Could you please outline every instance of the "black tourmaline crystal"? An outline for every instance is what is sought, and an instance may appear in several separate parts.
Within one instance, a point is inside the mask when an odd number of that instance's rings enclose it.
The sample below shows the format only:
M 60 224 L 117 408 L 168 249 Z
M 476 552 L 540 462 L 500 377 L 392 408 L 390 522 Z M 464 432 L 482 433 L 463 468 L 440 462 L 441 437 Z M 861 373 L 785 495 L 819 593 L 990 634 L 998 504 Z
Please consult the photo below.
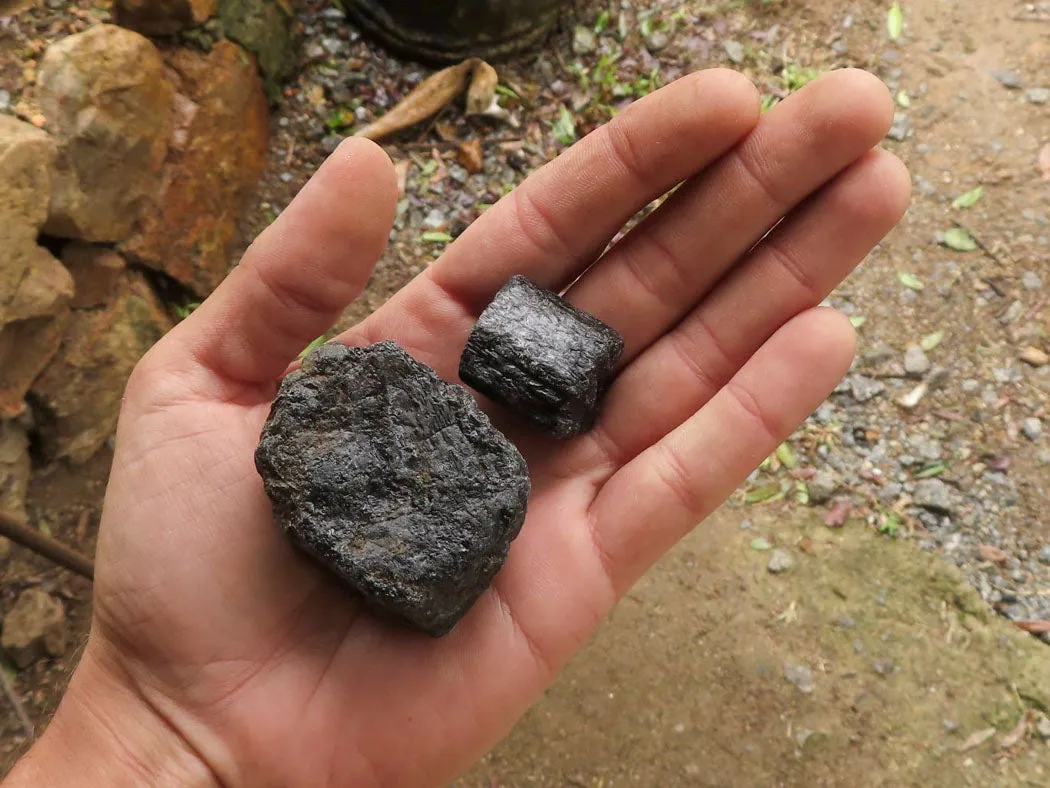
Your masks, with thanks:
M 462 380 L 489 397 L 528 419 L 544 431 L 560 438 L 569 438 L 586 431 L 594 424 L 601 396 L 613 372 L 623 348 L 623 339 L 619 333 L 598 319 L 572 306 L 556 294 L 541 288 L 522 276 L 514 276 L 501 289 L 480 317 L 469 338 L 460 361 L 459 373 Z
M 390 341 L 354 350 L 333 342 L 315 350 L 283 381 L 254 456 L 278 524 L 294 543 L 359 592 L 369 604 L 437 637 L 449 631 L 486 589 L 503 564 L 510 545 L 524 521 L 530 485 L 526 463 L 514 446 L 492 425 L 466 390 L 443 380 Z

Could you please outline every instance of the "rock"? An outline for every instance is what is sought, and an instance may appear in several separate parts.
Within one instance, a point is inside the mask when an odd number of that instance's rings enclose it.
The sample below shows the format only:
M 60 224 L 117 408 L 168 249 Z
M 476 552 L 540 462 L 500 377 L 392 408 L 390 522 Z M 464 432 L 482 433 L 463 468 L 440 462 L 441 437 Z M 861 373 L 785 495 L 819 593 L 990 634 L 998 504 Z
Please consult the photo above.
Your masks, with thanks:
M 839 480 L 837 475 L 834 471 L 827 469 L 820 469 L 816 473 L 807 483 L 807 487 L 810 501 L 815 504 L 823 504 L 830 500 L 835 494 L 839 488 Z
M 31 463 L 28 451 L 29 443 L 26 432 L 13 421 L 0 421 L 0 510 L 21 519 L 25 518 L 25 503 L 31 471 Z
M 1032 88 L 1027 91 L 1026 96 L 1027 101 L 1034 105 L 1044 105 L 1050 102 L 1050 88 Z
M 1046 714 L 1039 713 L 1035 723 L 1035 730 L 1039 737 L 1044 740 L 1050 740 L 1050 718 L 1048 718 Z
M 896 401 L 903 408 L 907 410 L 915 409 L 928 392 L 929 388 L 927 383 L 923 382 L 899 397 Z
M 115 0 L 114 7 L 115 21 L 122 26 L 150 35 L 167 35 L 198 26 L 209 19 L 216 11 L 219 4 L 218 0 Z
M 297 66 L 297 58 L 291 33 L 291 17 L 282 10 L 279 3 L 269 0 L 223 0 L 219 13 L 219 19 L 227 37 L 238 43 L 255 56 L 266 85 L 269 95 L 276 96 L 279 82 L 294 72 Z
M 62 261 L 71 274 L 74 285 L 73 308 L 90 308 L 102 306 L 109 302 L 115 293 L 122 273 L 125 269 L 125 263 L 122 257 L 110 248 L 77 242 L 66 244 L 62 251 Z
M 1043 284 L 1042 280 L 1039 275 L 1032 271 L 1025 271 L 1022 275 L 1021 283 L 1024 288 L 1029 291 L 1036 291 L 1042 288 Z
M 766 569 L 773 574 L 781 574 L 787 572 L 793 568 L 795 562 L 790 552 L 781 548 L 777 548 L 772 552 Z
M 251 60 L 237 45 L 223 40 L 207 56 L 190 50 L 177 50 L 169 55 L 169 63 L 178 76 L 176 105 L 185 108 L 175 130 L 183 132 L 186 142 L 170 156 L 164 168 L 166 186 L 159 199 L 159 209 L 142 221 L 132 236 L 119 247 L 128 260 L 163 272 L 204 298 L 220 283 L 230 269 L 232 248 L 237 238 L 237 222 L 252 199 L 266 162 L 268 146 L 268 122 L 265 96 Z
M 39 254 L 36 239 L 40 228 L 46 219 L 51 185 L 50 171 L 56 154 L 55 144 L 46 133 L 29 124 L 5 115 L 0 115 L 0 247 L 5 251 L 0 257 L 0 327 L 6 322 L 7 309 L 32 259 Z
M 1043 425 L 1041 420 L 1035 417 L 1028 417 L 1023 420 L 1021 426 L 1021 431 L 1025 437 L 1034 442 L 1041 438 L 1043 431 Z
M 65 652 L 67 636 L 67 623 L 65 613 L 60 602 L 39 589 L 31 588 L 22 592 L 9 612 L 5 615 L 0 645 L 19 669 L 24 669 L 47 654 L 53 657 L 61 656 Z
M 463 381 L 555 437 L 568 438 L 588 430 L 597 416 L 600 398 L 623 349 L 623 340 L 619 333 L 596 318 L 573 307 L 555 293 L 541 289 L 523 276 L 513 276 L 500 290 L 479 318 L 469 337 L 460 360 L 459 373 Z
M 582 25 L 578 25 L 574 27 L 573 36 L 572 49 L 575 54 L 589 54 L 595 51 L 597 47 L 597 41 L 594 32 L 588 27 Z
M 443 381 L 430 369 L 414 360 L 390 341 L 352 350 L 336 343 L 325 344 L 306 357 L 300 370 L 285 377 L 256 451 L 256 464 L 273 505 L 275 520 L 292 541 L 361 594 L 372 607 L 396 615 L 435 637 L 448 632 L 486 589 L 503 564 L 511 542 L 524 520 L 530 485 L 525 460 L 491 424 L 465 389 Z
M 1050 355 L 1038 347 L 1028 346 L 1023 349 L 1019 355 L 1020 360 L 1034 367 L 1038 368 L 1046 366 L 1050 363 Z
M 1037 554 L 1037 558 L 1039 562 L 1045 565 L 1050 565 L 1050 544 L 1042 546 Z
M 140 34 L 112 25 L 99 25 L 51 44 L 43 57 L 37 82 L 37 98 L 58 145 L 49 216 L 44 228 L 47 233 L 61 237 L 99 242 L 119 241 L 128 236 L 136 220 L 153 211 L 161 185 L 162 166 L 171 129 L 172 87 L 164 76 L 164 62 L 154 45 Z
M 988 544 L 980 544 L 978 547 L 978 554 L 982 560 L 994 563 L 1005 563 L 1009 557 L 1007 553 L 997 546 Z
M 662 30 L 654 30 L 645 40 L 646 47 L 650 53 L 657 53 L 666 48 L 669 42 L 669 36 Z
M 802 664 L 785 663 L 784 668 L 784 672 L 786 680 L 795 686 L 798 690 L 804 694 L 811 694 L 815 688 L 815 682 L 811 670 L 808 665 Z
M 854 375 L 849 378 L 848 385 L 853 398 L 858 402 L 867 402 L 885 391 L 885 385 L 880 381 L 860 375 Z
M 25 411 L 24 399 L 33 382 L 57 352 L 68 322 L 69 312 L 65 311 L 54 317 L 37 318 L 13 322 L 0 329 L 0 419 L 14 418 Z
M 900 142 L 904 141 L 908 136 L 911 130 L 911 124 L 909 116 L 903 113 L 895 113 L 892 125 L 887 134 L 888 138 L 895 141 Z
M 941 480 L 935 478 L 920 481 L 916 486 L 913 498 L 915 505 L 922 507 L 935 512 L 950 514 L 954 509 L 954 495 L 952 489 Z
M 897 671 L 897 668 L 893 661 L 889 659 L 875 659 L 872 663 L 873 670 L 878 674 L 885 677 L 891 675 Z
M 3 321 L 11 322 L 43 317 L 52 317 L 60 314 L 66 310 L 70 303 L 74 292 L 74 283 L 70 274 L 64 266 L 42 247 L 35 247 L 26 255 L 28 264 L 16 289 L 9 300 L 3 313 Z
M 1023 81 L 1019 74 L 1006 70 L 998 69 L 990 72 L 993 77 L 1004 87 L 1008 89 L 1021 89 L 1023 86 Z
M 920 378 L 929 371 L 931 364 L 926 354 L 918 344 L 909 344 L 906 349 L 904 360 L 904 368 L 906 373 L 911 377 L 916 378 Z
M 744 46 L 738 41 L 730 39 L 725 39 L 722 43 L 724 51 L 732 63 L 739 65 L 744 61 L 746 53 Z
M 124 388 L 131 371 L 141 357 L 171 326 L 169 317 L 143 277 L 136 272 L 128 271 L 121 276 L 111 301 L 105 308 L 74 310 L 57 355 L 33 384 L 30 394 L 42 451 L 49 459 L 67 458 L 76 463 L 86 461 L 114 433 Z
M 11 96 L 10 92 L 4 89 L 0 89 L 0 113 L 5 112 L 9 109 L 11 102 Z

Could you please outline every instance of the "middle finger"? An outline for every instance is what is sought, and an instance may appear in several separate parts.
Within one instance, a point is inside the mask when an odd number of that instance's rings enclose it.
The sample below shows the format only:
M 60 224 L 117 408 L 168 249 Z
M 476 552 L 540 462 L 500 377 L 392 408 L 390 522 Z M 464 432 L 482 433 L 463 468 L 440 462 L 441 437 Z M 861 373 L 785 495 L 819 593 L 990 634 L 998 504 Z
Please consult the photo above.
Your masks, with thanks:
M 618 329 L 625 339 L 622 367 L 682 319 L 729 269 L 794 207 L 878 143 L 889 128 L 894 108 L 886 88 L 876 77 L 854 69 L 834 72 L 807 86 L 770 111 L 738 147 L 673 195 L 662 207 L 617 244 L 568 291 L 567 299 Z

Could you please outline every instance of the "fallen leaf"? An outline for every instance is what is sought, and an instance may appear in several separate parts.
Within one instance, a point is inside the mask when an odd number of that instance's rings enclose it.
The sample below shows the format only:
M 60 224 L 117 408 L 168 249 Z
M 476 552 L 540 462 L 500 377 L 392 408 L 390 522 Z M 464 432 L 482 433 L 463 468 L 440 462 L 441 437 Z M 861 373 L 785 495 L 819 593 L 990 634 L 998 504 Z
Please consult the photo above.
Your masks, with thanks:
M 960 209 L 970 208 L 980 200 L 984 193 L 983 186 L 979 186 L 966 192 L 955 199 L 952 204 L 953 208 Z
M 557 141 L 564 145 L 571 145 L 576 139 L 576 133 L 575 122 L 572 114 L 565 105 L 560 105 L 558 118 L 552 126 L 553 133 Z
M 484 166 L 483 155 L 480 140 L 476 138 L 462 142 L 458 146 L 457 161 L 471 174 L 481 172 Z
M 918 480 L 932 478 L 941 475 L 947 471 L 948 467 L 947 463 L 940 461 L 924 467 L 913 476 Z
M 810 536 L 804 536 L 799 540 L 798 545 L 799 549 L 803 552 L 811 555 L 815 552 L 812 540 Z
M 495 89 L 498 79 L 494 68 L 480 58 L 471 58 L 437 72 L 421 83 L 387 113 L 373 123 L 357 131 L 355 135 L 374 140 L 380 139 L 431 117 L 457 98 L 469 85 L 467 103 L 467 114 L 488 114 L 495 100 Z
M 1042 148 L 1038 158 L 1038 164 L 1044 179 L 1050 180 L 1050 142 Z
M 751 549 L 758 551 L 767 551 L 773 549 L 773 545 L 765 537 L 757 537 L 750 542 Z
M 959 752 L 966 752 L 982 745 L 994 736 L 997 732 L 995 728 L 991 727 L 976 732 L 966 739 L 959 747 Z
M 825 517 L 824 522 L 827 527 L 838 528 L 843 526 L 852 508 L 852 504 L 847 501 L 839 501 L 834 504 Z
M 776 455 L 781 464 L 790 470 L 796 467 L 797 461 L 790 445 L 785 442 L 780 445 L 776 451 Z
M 922 338 L 920 345 L 923 351 L 929 352 L 936 348 L 941 343 L 945 336 L 945 331 L 937 331 Z
M 992 545 L 982 544 L 978 546 L 978 551 L 982 559 L 988 561 L 995 563 L 1005 563 L 1010 556 L 1001 549 Z
M 445 232 L 441 231 L 429 231 L 423 233 L 421 237 L 422 240 L 427 243 L 447 243 L 453 240 L 452 236 Z
M 1032 366 L 1037 368 L 1045 366 L 1050 363 L 1050 355 L 1035 346 L 1028 346 L 1023 349 L 1019 355 L 1019 359 Z
M 1050 621 L 1038 620 L 1029 620 L 1027 621 L 1014 621 L 1015 626 L 1027 632 L 1034 634 L 1050 633 Z
M 399 199 L 405 195 L 407 188 L 407 181 L 408 175 L 411 165 L 411 159 L 404 159 L 394 163 L 394 168 L 398 187 Z
M 921 279 L 912 274 L 905 272 L 898 272 L 898 280 L 907 288 L 917 291 L 921 291 L 924 289 L 924 285 Z
M 866 323 L 867 319 L 866 317 L 858 315 L 850 316 L 849 321 L 854 329 L 859 329 Z
M 899 39 L 902 33 L 903 27 L 903 13 L 899 2 L 895 0 L 890 7 L 887 13 L 887 30 L 890 40 L 895 41 Z
M 962 252 L 969 252 L 977 249 L 978 245 L 969 232 L 960 227 L 953 227 L 944 233 L 943 245 L 954 250 Z
M 999 743 L 1000 749 L 1010 749 L 1020 742 L 1024 737 L 1027 731 L 1028 719 L 1028 713 L 1023 714 L 1016 727 L 1011 731 L 1000 738 Z
M 761 486 L 749 492 L 745 496 L 746 503 L 760 503 L 782 498 L 783 494 L 778 483 L 772 482 Z

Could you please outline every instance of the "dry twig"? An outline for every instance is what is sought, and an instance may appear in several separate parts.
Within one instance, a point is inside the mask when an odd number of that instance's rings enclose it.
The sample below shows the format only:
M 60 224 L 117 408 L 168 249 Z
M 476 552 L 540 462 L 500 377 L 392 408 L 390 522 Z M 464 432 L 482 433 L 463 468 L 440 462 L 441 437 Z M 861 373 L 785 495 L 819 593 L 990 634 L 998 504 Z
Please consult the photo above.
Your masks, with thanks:
M 0 512 L 0 535 L 10 538 L 13 542 L 42 556 L 67 569 L 88 579 L 93 580 L 94 566 L 92 561 L 80 553 L 41 533 L 26 523 L 4 512 Z

